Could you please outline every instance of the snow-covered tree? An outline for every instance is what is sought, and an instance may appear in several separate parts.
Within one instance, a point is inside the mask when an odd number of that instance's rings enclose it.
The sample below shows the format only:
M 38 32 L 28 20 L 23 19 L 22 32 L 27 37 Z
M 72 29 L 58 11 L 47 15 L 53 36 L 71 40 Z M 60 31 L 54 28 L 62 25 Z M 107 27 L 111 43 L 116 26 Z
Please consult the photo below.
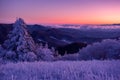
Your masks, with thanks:
M 46 43 L 44 47 L 42 44 L 42 43 L 36 45 L 34 42 L 27 29 L 27 27 L 23 19 L 19 18 L 20 19 L 17 19 L 15 23 L 13 25 L 13 29 L 8 35 L 8 39 L 4 42 L 3 47 L 6 49 L 7 53 L 6 51 L 4 58 L 5 56 L 5 59 L 15 60 L 24 61 L 32 61 L 39 60 L 52 61 L 54 59 L 53 52 L 52 50 L 48 48 L 48 44 Z M 1 47 L 0 49 L 2 49 Z
M 54 58 L 53 51 L 52 53 L 51 49 L 48 48 L 48 44 L 46 43 L 44 47 L 41 45 L 36 49 L 36 52 L 38 59 L 46 61 L 52 61 Z
M 104 40 L 100 43 L 98 42 L 91 45 L 89 45 L 81 50 L 79 52 L 79 59 L 85 59 L 83 60 L 94 59 L 120 59 L 120 55 L 119 57 L 120 53 L 120 42 L 116 40 L 112 40 L 108 39 L 106 40 Z
M 16 57 L 20 58 L 19 57 L 22 58 L 20 57 L 24 56 L 24 54 L 27 54 L 29 52 L 35 52 L 35 44 L 32 38 L 28 32 L 27 27 L 23 19 L 19 18 L 20 19 L 17 19 L 15 23 L 13 25 L 13 29 L 8 35 L 8 39 L 3 43 L 5 44 L 3 44 L 7 51 L 14 51 L 16 53 Z
M 24 55 L 25 61 L 31 61 L 29 62 L 37 60 L 37 55 L 36 57 L 35 53 L 31 52 L 28 52 L 28 53 Z
M 44 54 L 42 49 L 44 48 L 39 48 L 39 46 L 36 50 L 37 59 L 40 60 L 42 60 L 42 57 L 44 57 Z

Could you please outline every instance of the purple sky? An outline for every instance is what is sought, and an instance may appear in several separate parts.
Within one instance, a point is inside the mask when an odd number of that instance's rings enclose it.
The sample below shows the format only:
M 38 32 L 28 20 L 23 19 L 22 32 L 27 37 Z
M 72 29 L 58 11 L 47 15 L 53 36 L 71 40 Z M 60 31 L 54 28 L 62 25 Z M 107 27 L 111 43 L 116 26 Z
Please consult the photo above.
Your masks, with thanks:
M 16 17 L 20 17 L 24 19 L 28 23 L 36 23 L 41 24 L 39 23 L 46 24 L 105 24 L 120 23 L 120 0 L 0 0 L 0 23 L 10 23 L 15 21 Z

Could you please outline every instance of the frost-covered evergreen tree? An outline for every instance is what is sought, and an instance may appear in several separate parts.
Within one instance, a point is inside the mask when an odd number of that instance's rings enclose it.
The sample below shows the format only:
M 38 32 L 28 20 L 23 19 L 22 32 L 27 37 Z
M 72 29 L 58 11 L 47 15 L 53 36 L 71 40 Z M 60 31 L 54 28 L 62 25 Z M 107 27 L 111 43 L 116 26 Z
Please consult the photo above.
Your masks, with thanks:
M 43 48 L 43 45 L 40 44 L 38 48 L 36 49 L 36 53 L 39 60 L 50 61 L 54 60 L 54 56 L 52 51 L 50 51 L 52 50 L 48 48 L 48 45 L 47 42 Z
M 24 55 L 25 61 L 31 61 L 29 62 L 37 60 L 37 55 L 36 57 L 35 53 L 31 52 L 28 52 L 28 53 Z
M 4 57 L 4 59 L 14 60 L 25 61 L 32 61 L 39 60 L 52 61 L 54 58 L 53 52 L 52 50 L 48 48 L 48 44 L 46 43 L 44 47 L 42 44 L 37 44 L 37 46 L 34 42 L 27 29 L 27 27 L 23 19 L 19 18 L 20 19 L 17 19 L 15 23 L 13 25 L 13 29 L 8 35 L 8 39 L 4 42 L 3 46 L 6 50 Z M 1 47 L 0 49 L 2 49 Z
M 23 19 L 20 18 L 16 20 L 16 21 L 13 25 L 13 29 L 8 35 L 8 39 L 4 42 L 3 46 L 4 44 L 4 49 L 5 47 L 7 51 L 12 51 L 13 53 L 13 50 L 16 54 L 16 57 L 18 57 L 18 59 L 23 60 L 25 60 L 21 58 L 26 54 L 30 52 L 33 52 L 34 54 L 35 50 L 35 44 L 32 38 L 28 32 L 27 27 Z

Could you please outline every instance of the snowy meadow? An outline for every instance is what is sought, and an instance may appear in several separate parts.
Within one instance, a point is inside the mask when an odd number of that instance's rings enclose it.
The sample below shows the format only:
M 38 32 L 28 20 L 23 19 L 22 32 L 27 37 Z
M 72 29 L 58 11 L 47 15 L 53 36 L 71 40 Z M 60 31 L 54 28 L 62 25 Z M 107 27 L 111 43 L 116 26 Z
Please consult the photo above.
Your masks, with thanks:
M 1 64 L 0 71 L 0 80 L 120 80 L 120 64 L 119 66 L 120 62 L 119 60 L 105 61 L 100 61 L 95 60 L 91 61 L 65 61 L 47 62 L 21 62 L 14 64 L 16 63 L 10 63 L 2 65 Z

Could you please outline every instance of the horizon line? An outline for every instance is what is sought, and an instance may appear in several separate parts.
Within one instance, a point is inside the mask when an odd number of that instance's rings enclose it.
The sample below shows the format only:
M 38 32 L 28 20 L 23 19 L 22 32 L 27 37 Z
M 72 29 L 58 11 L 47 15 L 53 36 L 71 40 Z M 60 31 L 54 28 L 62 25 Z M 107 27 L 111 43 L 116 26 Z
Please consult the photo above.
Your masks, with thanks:
M 38 24 L 39 25 L 119 25 L 120 23 L 101 23 L 99 24 L 100 23 L 96 24 L 91 23 L 85 24 L 79 23 L 81 24 L 75 23 L 29 23 L 25 21 L 26 24 L 34 25 Z M 0 22 L 0 24 L 14 24 L 14 22 Z

